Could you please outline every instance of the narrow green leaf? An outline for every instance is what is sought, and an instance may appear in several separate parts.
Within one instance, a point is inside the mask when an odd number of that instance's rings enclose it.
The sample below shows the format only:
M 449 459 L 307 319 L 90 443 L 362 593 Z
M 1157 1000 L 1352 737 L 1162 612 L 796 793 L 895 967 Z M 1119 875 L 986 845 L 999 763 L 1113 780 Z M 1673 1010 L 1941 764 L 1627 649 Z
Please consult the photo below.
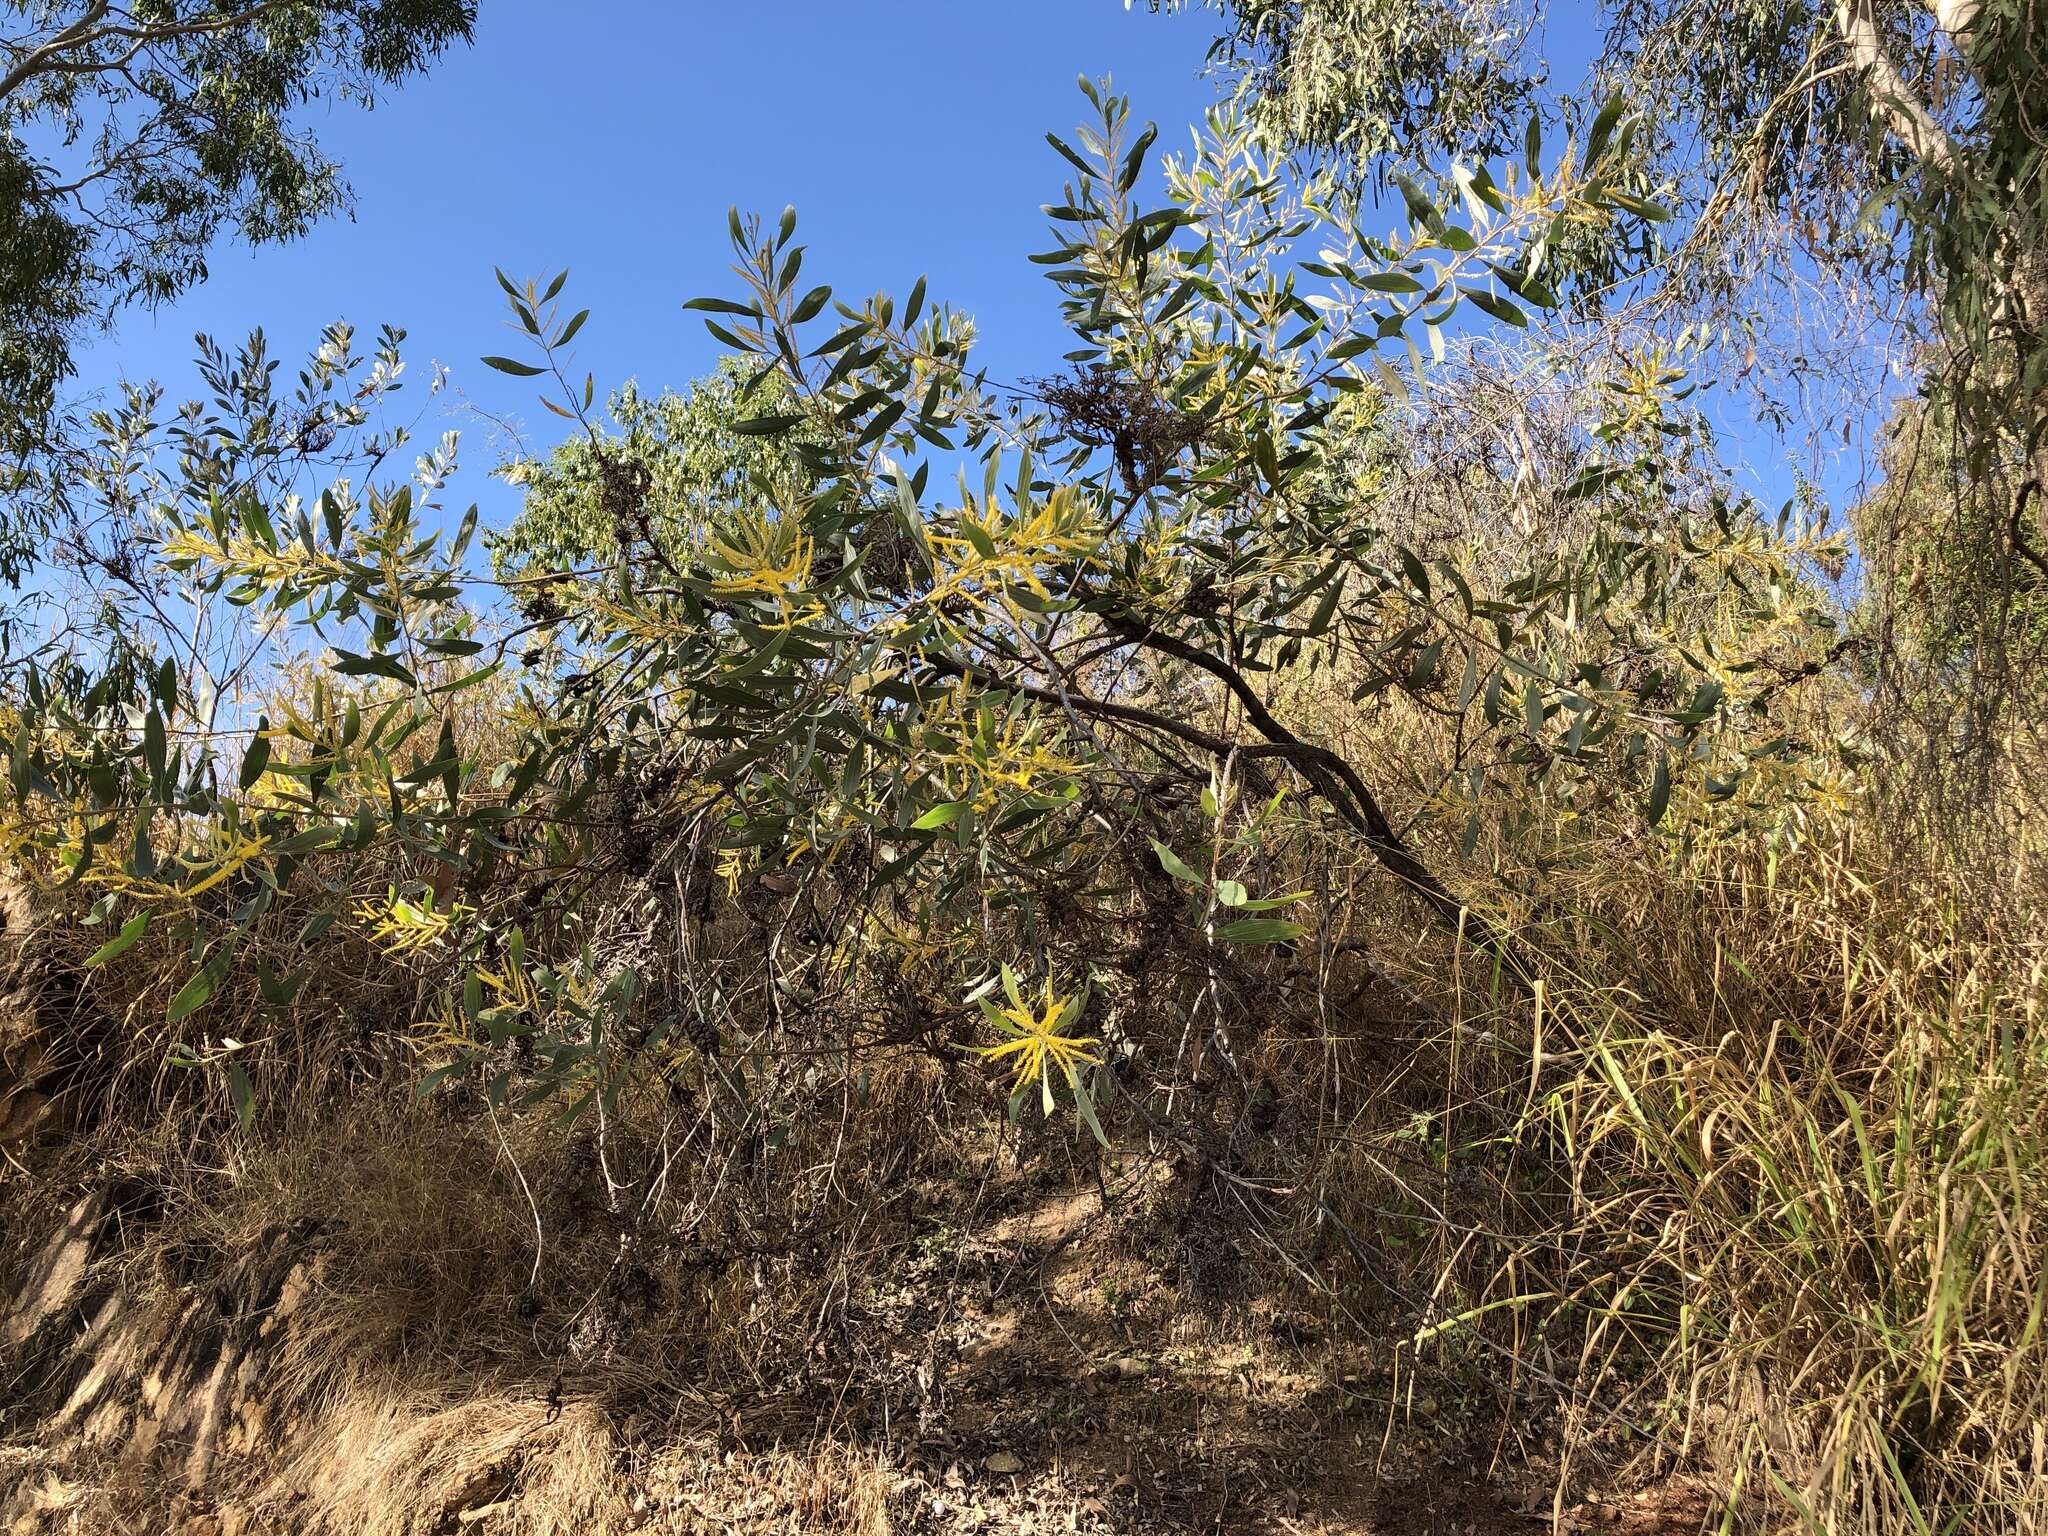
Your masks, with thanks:
M 147 929 L 154 913 L 146 909 L 125 923 L 115 938 L 103 945 L 86 958 L 84 964 L 88 969 L 100 966 L 116 958 L 134 946 Z
M 1284 942 L 1297 938 L 1307 931 L 1304 925 L 1282 919 L 1252 918 L 1229 923 L 1215 930 L 1215 938 L 1237 943 L 1260 944 Z
M 1493 318 L 1518 327 L 1526 328 L 1529 322 L 1525 313 L 1512 302 L 1479 288 L 1460 284 L 1458 292 Z
M 730 430 L 741 435 L 772 435 L 784 432 L 801 423 L 804 419 L 800 414 L 784 413 L 753 418 L 733 423 Z
M 735 315 L 758 320 L 762 317 L 760 310 L 754 306 L 712 297 L 699 297 L 685 302 L 683 309 L 714 313 Z
M 253 1126 L 256 1110 L 256 1105 L 253 1085 L 246 1071 L 238 1064 L 231 1064 L 228 1071 L 229 1091 L 236 1106 L 241 1127 L 245 1133 Z
M 1077 1112 L 1100 1145 L 1106 1149 L 1110 1145 L 1102 1129 L 1088 1090 L 1078 1073 L 1070 1065 L 1067 1069 L 1070 1085 L 1074 1093 Z
M 827 285 L 820 285 L 809 291 L 798 304 L 791 314 L 791 324 L 802 324 L 817 316 L 830 300 L 832 289 Z
M 1081 156 L 1055 135 L 1049 132 L 1046 135 L 1047 142 L 1065 158 L 1085 177 L 1098 180 L 1100 173 L 1086 162 Z
M 267 716 L 260 716 L 255 732 L 245 753 L 238 775 L 238 786 L 245 791 L 251 789 L 267 769 L 271 756 L 271 744 L 266 734 L 268 727 Z
M 1120 169 L 1117 184 L 1119 194 L 1130 192 L 1142 172 L 1145 157 L 1151 146 L 1157 140 L 1158 131 L 1155 125 L 1149 124 L 1141 133 L 1126 157 Z
M 192 976 L 172 999 L 166 1011 L 166 1022 L 175 1023 L 192 1014 L 207 1002 L 230 967 L 234 957 L 234 947 L 231 943 Z
M 384 676 L 417 687 L 417 679 L 405 666 L 393 657 L 385 655 L 363 655 L 337 649 L 335 670 L 343 676 Z
M 1150 840 L 1161 865 L 1174 878 L 1198 887 L 1206 887 L 1207 880 L 1179 858 L 1167 845 L 1155 838 Z

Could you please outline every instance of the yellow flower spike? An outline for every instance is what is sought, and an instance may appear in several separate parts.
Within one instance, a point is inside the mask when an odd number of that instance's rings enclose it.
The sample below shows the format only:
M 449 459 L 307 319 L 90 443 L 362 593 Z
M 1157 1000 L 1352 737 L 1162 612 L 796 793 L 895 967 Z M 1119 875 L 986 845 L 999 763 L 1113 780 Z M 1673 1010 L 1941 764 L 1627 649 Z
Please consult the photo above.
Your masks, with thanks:
M 383 902 L 363 901 L 355 907 L 354 916 L 370 928 L 369 938 L 394 955 L 414 955 L 437 946 L 445 940 L 457 919 L 468 914 L 471 909 L 458 905 L 445 910 L 436 908 L 431 895 L 419 904 L 398 896 L 396 888 L 391 887 Z
M 182 891 L 186 897 L 193 897 L 225 881 L 235 874 L 245 865 L 263 854 L 269 842 L 267 835 L 240 839 L 232 846 L 220 851 L 214 871 Z
M 159 541 L 159 556 L 169 564 L 193 568 L 215 568 L 223 574 L 235 576 L 263 590 L 274 591 L 293 586 L 307 587 L 338 579 L 347 575 L 347 565 L 337 556 L 307 551 L 304 545 L 293 539 L 280 540 L 275 549 L 245 534 L 215 540 L 196 529 L 175 529 Z
M 1039 567 L 1071 561 L 1087 567 L 1101 565 L 1101 531 L 1093 522 L 1087 502 L 1064 486 L 1044 503 L 1034 503 L 1008 518 L 993 501 L 982 507 L 971 500 L 953 516 L 958 533 L 931 532 L 927 539 L 937 563 L 933 585 L 920 601 L 925 608 L 946 612 L 948 604 L 957 599 L 976 611 L 984 611 L 993 601 L 1014 614 L 1013 588 L 1025 589 L 1042 601 L 1053 597 L 1039 573 Z
M 815 555 L 815 541 L 792 519 L 769 520 L 764 514 L 744 515 L 728 536 L 713 537 L 710 552 L 730 570 L 712 581 L 712 591 L 723 597 L 772 601 L 778 611 L 778 619 L 765 627 L 788 629 L 822 615 L 824 609 L 811 593 Z
M 928 720 L 926 746 L 932 750 L 949 800 L 971 804 L 979 815 L 996 807 L 1005 791 L 1027 794 L 1075 777 L 1081 764 L 1046 747 L 1039 738 L 1046 724 L 1027 715 L 1009 714 L 984 727 L 980 701 L 970 696 L 963 685 Z
M 1077 1020 L 1085 1005 L 1085 992 L 1071 996 L 1059 996 L 1049 975 L 1044 983 L 1038 1008 L 1026 1003 L 1014 971 L 1006 964 L 1001 971 L 1002 983 L 1012 1006 L 1002 1008 L 985 998 L 978 999 L 987 1018 L 1012 1038 L 994 1046 L 977 1048 L 977 1053 L 992 1062 L 1015 1059 L 1015 1070 L 1010 1084 L 1013 1098 L 1025 1090 L 1034 1079 L 1039 1083 L 1044 1113 L 1049 1115 L 1053 1109 L 1052 1072 L 1056 1067 L 1065 1078 L 1092 1127 L 1094 1118 L 1076 1068 L 1080 1065 L 1099 1065 L 1101 1059 L 1087 1048 L 1101 1044 L 1098 1038 L 1069 1035 L 1064 1030 Z
M 433 1056 L 459 1056 L 477 1045 L 476 1037 L 467 1020 L 459 1016 L 448 1018 L 421 1019 L 414 1023 L 412 1045 L 417 1054 Z

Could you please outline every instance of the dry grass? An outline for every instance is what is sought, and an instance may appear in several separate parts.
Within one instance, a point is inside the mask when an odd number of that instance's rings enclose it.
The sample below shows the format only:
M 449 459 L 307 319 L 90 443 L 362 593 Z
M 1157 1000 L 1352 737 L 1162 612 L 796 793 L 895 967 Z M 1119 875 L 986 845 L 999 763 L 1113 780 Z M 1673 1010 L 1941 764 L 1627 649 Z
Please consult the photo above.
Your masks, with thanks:
M 1676 854 L 1647 837 L 1634 810 L 1482 838 L 1463 868 L 1484 918 L 1523 935 L 1541 985 L 1510 985 L 1428 930 L 1414 908 L 1304 816 L 1260 875 L 1316 891 L 1325 942 L 1298 955 L 1224 964 L 1162 939 L 1102 985 L 1105 1019 L 1140 1048 L 1106 1114 L 1119 1146 L 1101 1161 L 1063 1125 L 1004 1125 L 999 1090 L 966 1065 L 954 1018 L 884 973 L 857 975 L 819 1008 L 777 1020 L 733 1015 L 719 1065 L 686 1054 L 574 1132 L 455 1092 L 414 1100 L 415 1059 L 390 977 L 344 977 L 269 1041 L 262 1116 L 245 1134 L 219 1092 L 179 1078 L 134 1090 L 162 1043 L 144 1032 L 102 1050 L 97 1119 L 0 1194 L 25 1232 L 95 1178 L 148 1189 L 155 1217 L 116 1262 L 131 1289 L 168 1309 L 280 1228 L 305 1231 L 315 1281 L 266 1366 L 278 1437 L 247 1497 L 296 1529 L 391 1533 L 431 1529 L 442 1511 L 505 1502 L 505 1529 L 572 1532 L 637 1518 L 676 1531 L 746 1509 L 782 1530 L 889 1532 L 913 1484 L 897 1456 L 855 1421 L 906 1414 L 915 1366 L 874 1322 L 958 1234 L 1000 1230 L 1004 1198 L 1104 1184 L 1116 1244 L 1048 1267 L 1047 1317 L 1008 1324 L 1060 1348 L 1053 1294 L 1167 1277 L 1136 1316 L 1171 1337 L 1281 1311 L 1385 1363 L 1372 1388 L 1390 1423 L 1454 1401 L 1496 1436 L 1472 1474 L 1523 1461 L 1562 1487 L 1614 1476 L 1703 1475 L 1730 1531 L 2033 1533 L 2048 1525 L 2048 1044 L 2040 1031 L 2048 952 L 2022 918 L 2032 860 L 2021 849 L 2002 903 L 1964 902 L 1985 882 L 1951 866 L 1937 829 L 1864 805 L 1768 855 L 1732 844 Z M 1328 729 L 1353 754 L 1425 755 L 1426 720 Z M 162 986 L 95 978 L 85 996 L 101 1011 L 148 1011 Z M 707 962 L 726 980 L 749 975 L 738 951 Z M 1078 965 L 1101 932 L 1060 937 Z M 720 1073 L 748 1061 L 744 1095 Z M 750 1449 L 718 1449 L 737 1422 Z
M 1555 1137 L 1575 1176 L 1575 1235 L 1606 1255 L 1580 1282 L 1594 1343 L 1648 1355 L 1666 1438 L 1713 1453 L 1737 1514 L 1767 1521 L 1789 1514 L 1814 1531 L 2026 1530 L 2048 1515 L 2040 1442 L 2048 1417 L 2048 1365 L 2040 1330 L 2048 1289 L 2048 1047 L 2037 1031 L 2045 960 L 2033 939 L 1998 946 L 1949 931 L 1924 890 L 1885 890 L 1824 855 L 1775 885 L 1726 877 L 1687 912 L 1638 908 L 1636 929 L 1677 974 L 1711 984 L 1685 988 L 1678 1007 L 1636 966 L 1574 976 L 1550 998 L 1569 1073 L 1537 1096 L 1527 1123 Z
M 1358 1297 L 1377 1292 L 1416 1363 L 1518 1376 L 1561 1411 L 1566 1457 L 1708 1470 L 1724 1501 L 1723 1529 L 1859 1534 L 2036 1531 L 2048 1520 L 2048 1256 L 2048 1044 L 2039 1032 L 2048 956 L 2038 937 L 1959 914 L 1944 878 L 1862 860 L 1846 833 L 1772 864 L 1718 855 L 1611 877 L 1523 928 L 1540 958 L 1541 985 L 1523 994 L 1433 978 L 1428 961 L 1408 967 L 1411 988 L 1431 1005 L 1426 1041 L 1390 1072 L 1367 1052 L 1293 1060 L 1324 1106 L 1352 1106 L 1323 1132 L 1314 1210 L 1295 1209 L 1291 1241 L 1306 1255 L 1314 1216 L 1343 1224 Z
M 619 1450 L 608 1416 L 592 1404 L 554 1413 L 541 1395 L 480 1394 L 450 1403 L 421 1398 L 415 1389 L 364 1384 L 327 1406 L 308 1426 L 271 1485 L 252 1500 L 252 1508 L 311 1536 L 408 1536 L 446 1521 L 449 1513 L 504 1506 L 494 1529 L 543 1536 L 623 1528 L 631 1495 L 617 1471 Z

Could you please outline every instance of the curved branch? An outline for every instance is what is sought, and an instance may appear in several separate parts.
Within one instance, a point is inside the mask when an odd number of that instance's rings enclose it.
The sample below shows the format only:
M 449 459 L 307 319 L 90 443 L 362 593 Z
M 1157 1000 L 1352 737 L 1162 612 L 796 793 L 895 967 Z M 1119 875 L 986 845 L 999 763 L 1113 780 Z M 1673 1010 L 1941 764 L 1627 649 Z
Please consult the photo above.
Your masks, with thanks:
M 1421 896 L 1444 926 L 1507 958 L 1509 949 L 1500 935 L 1462 903 L 1404 842 L 1357 771 L 1341 755 L 1328 748 L 1300 739 L 1274 716 L 1240 672 L 1216 656 L 1125 615 L 1105 614 L 1104 624 L 1133 643 L 1195 666 L 1220 680 L 1243 707 L 1253 726 L 1267 739 L 1263 746 L 1234 746 L 1240 757 L 1276 757 L 1290 762 L 1315 791 L 1358 832 L 1380 864 Z
M 990 670 L 943 656 L 929 656 L 922 659 L 936 671 L 971 680 L 993 690 L 1013 693 L 1056 707 L 1069 707 L 1091 717 L 1137 725 L 1165 734 L 1219 757 L 1243 748 L 1223 737 L 1142 707 L 1103 700 L 1071 690 L 1065 693 L 1008 678 Z
M 1838 30 L 1854 64 L 1864 74 L 1885 125 L 1917 159 L 1944 174 L 1953 174 L 1958 159 L 1952 139 L 1921 102 L 1886 49 L 1878 30 L 1871 0 L 1836 0 L 1835 13 Z
M 0 80 L 0 100 L 8 96 L 33 77 L 44 73 L 85 74 L 117 71 L 148 48 L 175 41 L 234 30 L 279 9 L 296 4 L 301 0 L 261 0 L 242 11 L 218 16 L 152 25 L 97 24 L 109 11 L 109 0 L 94 0 L 90 8 L 78 20 L 27 53 Z M 61 56 L 108 40 L 130 44 L 118 58 L 71 60 Z
M 2032 547 L 2027 537 L 2025 525 L 2025 513 L 2029 498 L 2042 491 L 2041 480 L 2029 479 L 2021 488 L 2016 498 L 2010 522 L 2009 534 L 2013 548 L 2048 578 L 2048 561 Z

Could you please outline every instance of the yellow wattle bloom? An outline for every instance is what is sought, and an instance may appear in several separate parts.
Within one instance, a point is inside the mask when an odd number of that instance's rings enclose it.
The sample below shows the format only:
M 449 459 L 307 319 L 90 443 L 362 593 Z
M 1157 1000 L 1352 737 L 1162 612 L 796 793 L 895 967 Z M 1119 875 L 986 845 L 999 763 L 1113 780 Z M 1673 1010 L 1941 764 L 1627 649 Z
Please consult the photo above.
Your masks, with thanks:
M 950 799 L 971 803 L 978 814 L 995 808 L 1005 790 L 1027 794 L 1074 778 L 1081 770 L 1080 762 L 1053 751 L 1038 739 L 1046 726 L 1042 720 L 1012 715 L 984 725 L 979 704 L 962 684 L 931 717 L 926 744 L 932 748 Z
M 289 586 L 311 587 L 346 577 L 347 565 L 336 556 L 308 551 L 298 540 L 280 539 L 275 550 L 248 535 L 234 535 L 216 540 L 196 529 L 180 528 L 162 538 L 158 552 L 166 562 L 215 567 L 269 591 Z
M 811 591 L 815 553 L 814 541 L 793 518 L 772 520 L 756 515 L 742 518 L 728 535 L 712 538 L 710 552 L 729 569 L 712 580 L 712 591 L 720 597 L 773 602 L 778 616 L 774 621 L 760 621 L 765 628 L 791 628 L 822 616 L 824 608 Z
M 458 918 L 468 915 L 470 909 L 460 905 L 438 910 L 430 896 L 421 904 L 402 898 L 393 887 L 383 902 L 359 901 L 354 911 L 355 919 L 369 927 L 369 938 L 393 955 L 412 955 L 437 946 L 446 938 Z
M 993 603 L 1015 616 L 1017 608 L 1012 589 L 1023 589 L 1046 601 L 1054 596 L 1039 573 L 1041 567 L 1071 562 L 1083 566 L 1101 565 L 1102 532 L 1087 501 L 1063 486 L 1048 501 L 1021 506 L 1013 516 L 1005 516 L 993 502 L 978 506 L 972 499 L 955 514 L 956 533 L 933 531 L 926 536 L 936 563 L 933 585 L 918 602 L 926 610 L 944 613 L 955 601 L 980 614 Z
M 1035 1079 L 1040 1083 L 1043 1108 L 1048 1115 L 1054 1107 L 1051 1077 L 1056 1067 L 1077 1094 L 1081 1093 L 1076 1066 L 1100 1064 L 1100 1058 L 1087 1048 L 1101 1043 L 1097 1037 L 1077 1037 L 1061 1032 L 1080 1014 L 1081 998 L 1057 996 L 1051 977 L 1046 978 L 1041 994 L 1042 1006 L 1036 1010 L 1024 1001 L 1007 966 L 1003 978 L 1013 1004 L 1005 1009 L 986 1002 L 982 1005 L 990 1020 L 1013 1037 L 996 1046 L 978 1048 L 978 1053 L 989 1061 L 1016 1060 L 1010 1089 L 1014 1095 Z

